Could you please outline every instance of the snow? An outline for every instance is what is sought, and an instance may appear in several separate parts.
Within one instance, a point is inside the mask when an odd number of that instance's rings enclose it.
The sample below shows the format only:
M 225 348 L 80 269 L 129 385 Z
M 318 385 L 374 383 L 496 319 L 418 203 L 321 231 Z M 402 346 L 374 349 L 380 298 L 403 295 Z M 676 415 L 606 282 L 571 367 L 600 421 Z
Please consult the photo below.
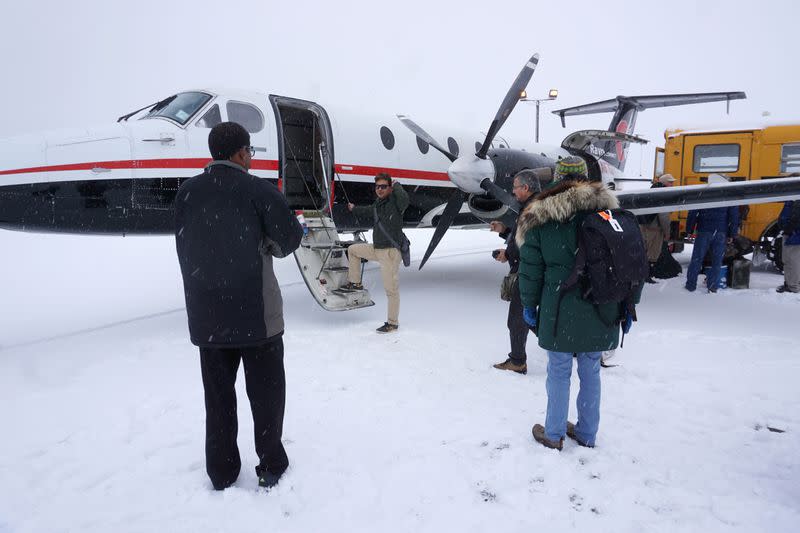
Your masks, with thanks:
M 204 409 L 197 351 L 189 342 L 173 240 L 169 238 L 108 238 L 0 233 L 4 253 L 0 340 L 0 532 L 403 531 L 559 531 L 582 528 L 587 531 L 796 531 L 800 520 L 800 396 L 796 385 L 800 362 L 796 328 L 800 296 L 774 293 L 782 278 L 766 269 L 753 272 L 750 290 L 686 293 L 680 277 L 647 287 L 634 328 L 612 361 L 620 366 L 603 370 L 603 401 L 597 449 L 584 449 L 568 441 L 560 454 L 532 442 L 530 426 L 545 419 L 545 356 L 531 337 L 527 377 L 490 368 L 507 354 L 506 304 L 497 297 L 504 268 L 488 255 L 501 241 L 486 231 L 450 231 L 422 272 L 413 267 L 401 272 L 401 330 L 381 337 L 372 331 L 384 321 L 386 303 L 376 269 L 365 275 L 377 306 L 353 312 L 326 313 L 311 300 L 292 259 L 276 261 L 286 312 L 287 403 L 284 439 L 292 465 L 277 489 L 267 495 L 256 491 L 252 426 L 241 374 L 239 382 L 241 473 L 234 488 L 213 492 L 204 470 Z M 410 231 L 415 259 L 419 261 L 432 232 Z

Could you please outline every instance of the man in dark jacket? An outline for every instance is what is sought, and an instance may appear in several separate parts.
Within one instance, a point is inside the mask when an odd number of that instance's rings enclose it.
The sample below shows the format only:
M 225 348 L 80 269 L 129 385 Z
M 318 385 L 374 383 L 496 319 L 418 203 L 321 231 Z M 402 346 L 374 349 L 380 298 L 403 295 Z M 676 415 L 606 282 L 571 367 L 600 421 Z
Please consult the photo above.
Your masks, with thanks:
M 800 292 L 800 201 L 787 201 L 784 205 L 779 217 L 779 225 L 783 232 L 782 251 L 782 260 L 784 268 L 784 284 L 776 289 L 778 293 L 796 293 Z
M 523 308 L 519 292 L 519 285 L 517 277 L 520 262 L 519 251 L 515 238 L 517 229 L 516 222 L 510 227 L 497 220 L 490 223 L 491 231 L 498 232 L 506 243 L 506 248 L 494 251 L 495 260 L 508 263 L 513 281 L 507 319 L 511 349 L 507 358 L 504 362 L 493 365 L 497 369 L 513 371 L 522 374 L 527 374 L 527 361 L 526 346 L 529 329 L 523 318 Z M 536 194 L 541 191 L 541 185 L 537 175 L 533 170 L 525 169 L 516 174 L 513 181 L 513 194 L 520 203 L 520 212 L 524 209 Z
M 370 206 L 359 206 L 349 203 L 347 208 L 360 218 L 374 220 L 373 235 L 373 244 L 356 244 L 348 247 L 349 268 L 348 283 L 341 288 L 348 290 L 363 290 L 361 279 L 361 259 L 376 261 L 380 264 L 382 279 L 388 302 L 388 314 L 387 321 L 375 331 L 382 333 L 395 332 L 399 326 L 399 266 L 402 258 L 399 248 L 403 239 L 403 214 L 409 204 L 409 198 L 402 185 L 396 182 L 386 173 L 378 173 L 375 178 L 376 201 Z
M 578 229 L 588 213 L 618 208 L 617 198 L 601 183 L 588 183 L 586 162 L 575 156 L 568 156 L 557 163 L 554 178 L 554 186 L 537 195 L 522 212 L 518 220 L 516 240 L 520 248 L 519 286 L 526 322 L 535 329 L 540 347 L 547 350 L 548 360 L 546 386 L 548 398 L 545 425 L 535 424 L 532 429 L 534 439 L 545 446 L 561 450 L 565 434 L 582 446 L 594 447 L 599 425 L 600 390 L 600 367 L 602 351 L 615 349 L 619 341 L 619 303 L 595 305 L 581 297 L 581 291 L 576 289 L 560 293 L 560 284 L 568 278 L 575 264 L 578 245 Z M 569 394 L 573 355 L 577 360 L 580 389 L 577 399 L 578 420 L 576 425 L 568 422 Z
M 696 291 L 697 279 L 706 256 L 710 248 L 712 258 L 711 274 L 706 277 L 707 290 L 711 293 L 716 293 L 719 286 L 721 268 L 725 251 L 726 243 L 730 243 L 738 233 L 739 221 L 739 207 L 732 206 L 690 211 L 687 218 L 686 227 L 686 235 L 697 232 L 692 255 L 688 269 L 685 288 L 691 292 Z
M 203 172 L 182 184 L 176 196 L 176 246 L 182 273 L 191 342 L 199 347 L 206 411 L 206 468 L 215 490 L 225 489 L 237 479 L 241 465 L 237 442 L 237 424 L 235 382 L 240 360 L 244 363 L 246 387 L 254 421 L 255 445 L 259 460 L 256 470 L 260 486 L 269 488 L 275 485 L 288 466 L 288 459 L 281 441 L 285 400 L 285 383 L 282 336 L 284 329 L 281 292 L 272 267 L 272 257 L 286 257 L 299 246 L 304 231 L 275 185 L 248 173 L 253 153 L 248 132 L 240 124 L 225 122 L 214 127 L 209 134 L 209 146 L 213 160 Z

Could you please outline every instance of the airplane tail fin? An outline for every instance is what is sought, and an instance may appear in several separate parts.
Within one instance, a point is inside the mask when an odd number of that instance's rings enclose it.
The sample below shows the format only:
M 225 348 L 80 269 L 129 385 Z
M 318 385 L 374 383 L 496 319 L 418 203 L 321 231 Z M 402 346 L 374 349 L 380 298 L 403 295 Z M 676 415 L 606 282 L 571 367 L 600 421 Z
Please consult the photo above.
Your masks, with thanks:
M 699 93 L 664 95 L 618 96 L 613 99 L 552 111 L 561 118 L 562 127 L 565 127 L 565 117 L 570 116 L 614 112 L 608 131 L 631 135 L 634 131 L 638 112 L 651 108 L 726 101 L 729 109 L 730 101 L 747 98 L 744 92 L 718 92 L 714 93 Z M 603 141 L 595 147 L 602 153 L 601 159 L 620 170 L 624 170 L 629 143 L 618 141 Z

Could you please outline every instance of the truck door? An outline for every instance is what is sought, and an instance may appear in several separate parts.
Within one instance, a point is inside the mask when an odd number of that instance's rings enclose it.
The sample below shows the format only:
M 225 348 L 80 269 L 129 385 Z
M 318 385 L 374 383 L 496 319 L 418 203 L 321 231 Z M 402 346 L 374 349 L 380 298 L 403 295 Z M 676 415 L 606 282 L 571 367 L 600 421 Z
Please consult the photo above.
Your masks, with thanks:
M 730 181 L 744 181 L 749 179 L 751 174 L 751 162 L 752 132 L 708 134 L 696 135 L 684 135 L 682 170 L 680 185 L 694 185 L 707 183 L 709 174 L 723 174 L 728 177 Z M 683 211 L 679 213 L 679 219 L 684 220 L 689 212 Z

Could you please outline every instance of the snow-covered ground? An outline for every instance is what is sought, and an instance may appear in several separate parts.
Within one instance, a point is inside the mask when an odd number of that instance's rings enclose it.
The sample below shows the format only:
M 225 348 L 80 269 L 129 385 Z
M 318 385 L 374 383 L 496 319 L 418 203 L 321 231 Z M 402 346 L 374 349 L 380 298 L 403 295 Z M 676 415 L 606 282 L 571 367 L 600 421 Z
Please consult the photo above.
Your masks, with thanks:
M 204 411 L 197 351 L 189 342 L 173 239 L 44 236 L 0 232 L 0 295 L 0 533 L 12 532 L 407 531 L 507 532 L 545 530 L 626 531 L 797 531 L 800 523 L 800 346 L 797 341 L 799 296 L 774 293 L 782 278 L 765 270 L 754 272 L 750 290 L 724 290 L 716 295 L 684 292 L 681 277 L 646 288 L 639 320 L 614 360 L 621 366 L 603 370 L 602 419 L 597 449 L 588 450 L 568 441 L 562 453 L 539 447 L 530 436 L 530 426 L 545 419 L 545 356 L 531 338 L 527 377 L 490 368 L 507 354 L 506 305 L 497 298 L 504 268 L 488 254 L 501 241 L 486 231 L 450 231 L 423 272 L 410 268 L 401 272 L 401 330 L 383 337 L 372 331 L 384 321 L 385 301 L 375 269 L 366 276 L 377 307 L 339 314 L 324 312 L 311 300 L 291 258 L 278 263 L 286 310 L 287 407 L 284 437 L 292 466 L 275 492 L 257 493 L 251 422 L 244 389 L 240 387 L 240 445 L 244 468 L 234 488 L 214 493 L 203 469 Z M 430 231 L 411 231 L 417 260 L 425 249 Z

